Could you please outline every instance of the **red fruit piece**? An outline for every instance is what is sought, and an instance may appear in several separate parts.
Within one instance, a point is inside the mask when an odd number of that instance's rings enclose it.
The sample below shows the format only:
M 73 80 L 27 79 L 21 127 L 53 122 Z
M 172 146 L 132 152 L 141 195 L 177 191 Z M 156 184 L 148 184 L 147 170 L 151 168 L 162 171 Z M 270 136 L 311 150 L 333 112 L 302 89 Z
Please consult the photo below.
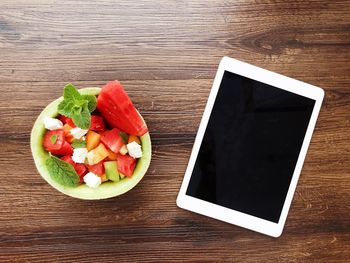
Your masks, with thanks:
M 66 124 L 67 122 L 68 117 L 67 117 L 63 115 L 59 115 L 58 118 L 63 124 Z
M 93 173 L 97 175 L 102 176 L 105 172 L 103 161 L 100 162 L 94 165 L 87 165 L 88 170 Z
M 76 126 L 71 118 L 67 118 L 66 122 L 70 127 L 75 128 Z
M 118 153 L 117 158 L 118 171 L 122 174 L 126 176 L 131 177 L 133 173 L 136 166 L 136 159 L 132 158 L 129 154 L 123 155 L 119 154 Z
M 93 115 L 92 114 L 91 119 L 90 130 L 95 131 L 99 131 L 97 132 L 103 131 L 107 130 L 106 129 L 104 121 L 102 117 L 101 116 Z
M 47 131 L 44 137 L 43 145 L 45 149 L 55 155 L 60 156 L 66 155 L 70 155 L 73 153 L 73 149 L 70 144 L 66 141 L 64 131 L 60 129 L 60 130 Z
M 114 128 L 114 129 L 100 133 L 101 135 L 101 140 L 103 144 L 107 146 L 110 150 L 116 153 L 119 153 L 120 150 L 123 146 L 124 145 L 124 141 L 120 135 L 118 129 Z
M 107 83 L 102 89 L 98 97 L 97 102 L 97 108 L 109 125 L 114 128 L 118 128 L 127 133 L 132 135 L 141 136 L 145 134 L 148 130 L 143 120 L 140 115 L 137 111 L 129 97 L 122 86 L 119 81 L 115 80 Z

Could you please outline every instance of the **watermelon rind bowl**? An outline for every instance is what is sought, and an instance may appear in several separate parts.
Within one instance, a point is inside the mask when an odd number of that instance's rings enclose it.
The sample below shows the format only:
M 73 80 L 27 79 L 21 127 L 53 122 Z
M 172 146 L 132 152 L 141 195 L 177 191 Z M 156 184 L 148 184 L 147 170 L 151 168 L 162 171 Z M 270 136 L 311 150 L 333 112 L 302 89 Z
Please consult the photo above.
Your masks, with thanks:
M 139 183 L 146 173 L 149 167 L 151 160 L 151 153 L 152 153 L 150 136 L 148 132 L 140 137 L 142 147 L 143 155 L 137 162 L 133 175 L 130 177 L 126 177 L 118 182 L 106 181 L 96 188 L 89 188 L 86 184 L 82 184 L 76 187 L 67 187 L 60 184 L 51 177 L 45 163 L 50 154 L 43 148 L 43 140 L 46 130 L 44 126 L 44 117 L 50 117 L 54 118 L 58 116 L 57 107 L 59 103 L 64 99 L 61 97 L 50 103 L 40 114 L 36 120 L 32 129 L 30 142 L 32 154 L 37 170 L 43 179 L 54 188 L 64 194 L 76 198 L 88 200 L 96 200 L 110 198 L 124 194 L 133 188 Z M 87 88 L 79 89 L 80 94 L 93 95 L 97 96 L 100 92 L 101 88 L 94 88 Z

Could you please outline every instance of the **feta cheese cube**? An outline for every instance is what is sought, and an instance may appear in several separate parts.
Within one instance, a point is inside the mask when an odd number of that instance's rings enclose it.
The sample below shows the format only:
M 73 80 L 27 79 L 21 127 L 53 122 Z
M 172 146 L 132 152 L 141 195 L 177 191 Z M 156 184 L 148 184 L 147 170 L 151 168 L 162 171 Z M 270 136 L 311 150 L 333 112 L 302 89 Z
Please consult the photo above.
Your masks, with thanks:
M 87 173 L 83 178 L 84 182 L 86 183 L 88 187 L 93 188 L 97 188 L 102 182 L 101 177 L 100 177 L 97 175 L 91 172 Z
M 44 120 L 44 125 L 46 129 L 51 130 L 55 130 L 63 128 L 63 123 L 58 119 L 47 117 L 45 117 Z
M 85 130 L 78 127 L 71 129 L 70 133 L 71 133 L 72 136 L 76 139 L 81 139 L 88 131 L 89 130 Z
M 73 150 L 72 160 L 76 163 L 84 163 L 87 156 L 88 152 L 87 148 L 78 148 Z
M 134 158 L 141 158 L 142 156 L 142 154 L 141 145 L 140 145 L 134 141 L 132 142 L 127 144 L 127 149 L 129 153 L 130 156 Z

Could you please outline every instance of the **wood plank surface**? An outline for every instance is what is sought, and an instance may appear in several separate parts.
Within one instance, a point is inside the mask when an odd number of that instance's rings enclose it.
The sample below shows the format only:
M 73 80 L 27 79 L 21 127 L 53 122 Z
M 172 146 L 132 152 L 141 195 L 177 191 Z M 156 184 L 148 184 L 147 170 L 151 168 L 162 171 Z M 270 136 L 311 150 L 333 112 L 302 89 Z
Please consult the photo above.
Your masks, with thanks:
M 349 262 L 350 254 L 350 7 L 350 1 L 283 1 L 250 1 L 246 0 L 230 1 L 149 1 L 49 1 L 13 1 L 1 0 L 0 6 L 0 262 Z M 282 236 L 276 239 L 179 209 L 175 202 L 202 114 L 219 61 L 224 54 L 324 88 L 326 93 L 324 102 Z M 153 144 L 152 162 L 147 174 L 138 186 L 124 196 L 100 201 L 85 201 L 69 198 L 52 189 L 39 175 L 32 160 L 29 142 L 31 129 L 36 117 L 49 102 L 60 96 L 64 85 L 70 81 L 79 87 L 100 86 L 113 78 L 121 81 L 149 125 Z

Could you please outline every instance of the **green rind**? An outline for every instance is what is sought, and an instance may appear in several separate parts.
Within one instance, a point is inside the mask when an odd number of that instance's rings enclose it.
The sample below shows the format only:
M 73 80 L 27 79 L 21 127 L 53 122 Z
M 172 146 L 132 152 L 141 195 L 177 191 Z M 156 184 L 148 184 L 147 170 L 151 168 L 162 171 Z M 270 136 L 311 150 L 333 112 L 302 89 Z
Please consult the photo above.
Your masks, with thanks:
M 147 133 L 141 137 L 143 156 L 138 161 L 132 177 L 128 177 L 118 182 L 106 182 L 94 189 L 89 187 L 84 184 L 73 188 L 62 186 L 52 179 L 46 167 L 45 162 L 49 155 L 45 150 L 42 145 L 45 129 L 43 122 L 44 117 L 55 117 L 58 115 L 57 108 L 58 104 L 64 99 L 61 97 L 49 104 L 40 114 L 34 124 L 31 134 L 31 150 L 37 169 L 42 177 L 53 187 L 59 191 L 69 196 L 81 199 L 92 200 L 104 199 L 114 197 L 125 193 L 137 185 L 146 173 L 151 161 L 151 141 L 149 133 Z M 101 89 L 99 88 L 86 88 L 78 90 L 81 94 L 92 95 L 98 95 Z

